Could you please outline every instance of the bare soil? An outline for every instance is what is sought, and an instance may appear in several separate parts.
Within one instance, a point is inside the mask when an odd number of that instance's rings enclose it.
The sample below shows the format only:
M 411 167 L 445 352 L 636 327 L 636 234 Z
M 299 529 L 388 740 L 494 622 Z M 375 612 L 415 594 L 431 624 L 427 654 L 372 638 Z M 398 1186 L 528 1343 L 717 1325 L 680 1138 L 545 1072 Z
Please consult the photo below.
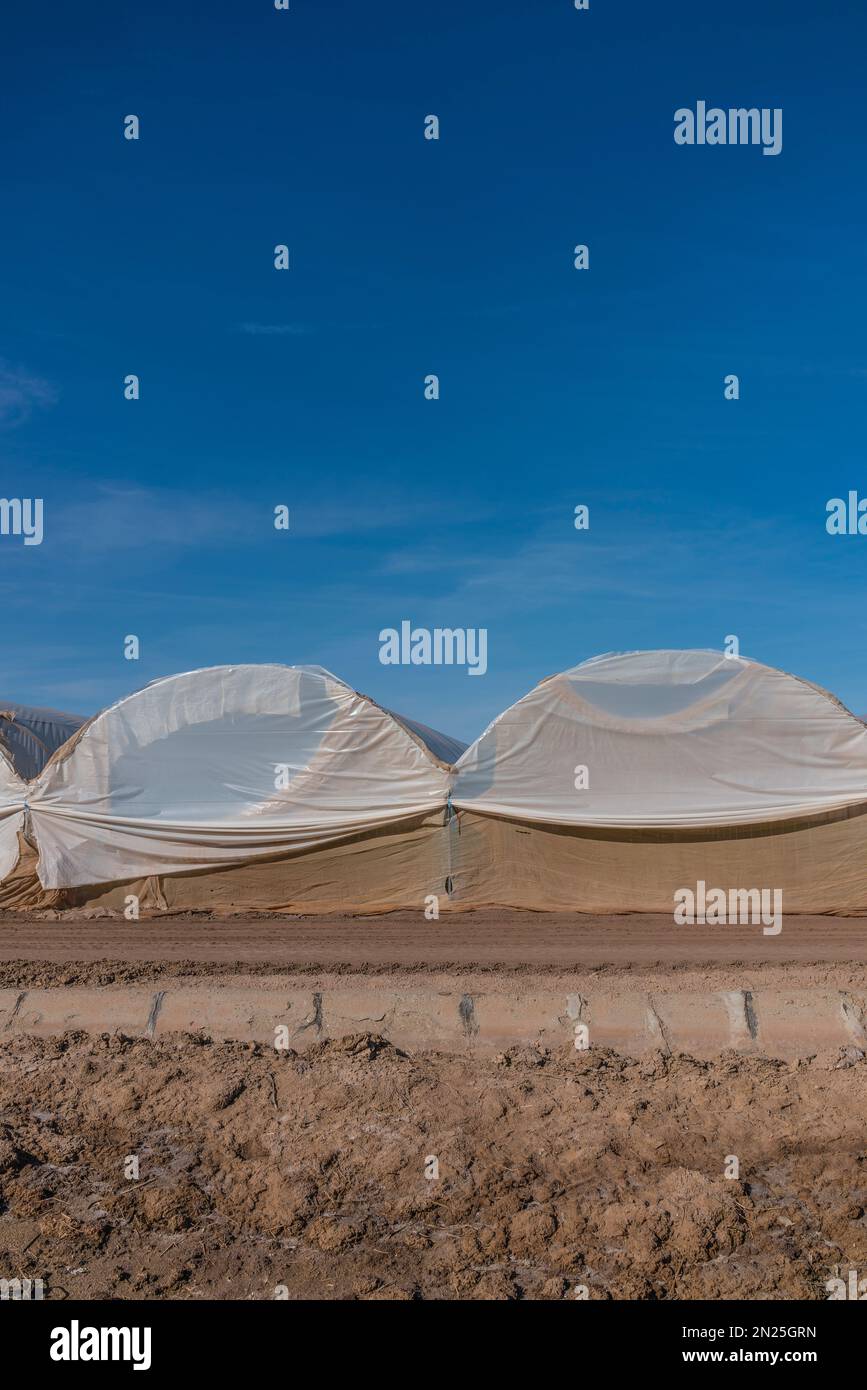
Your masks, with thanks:
M 867 1063 L 843 1051 L 794 1065 L 727 1054 L 710 1063 L 655 1054 L 639 1063 L 606 1051 L 512 1049 L 493 1059 L 402 1055 L 371 1034 L 321 1044 L 303 1056 L 182 1036 L 149 1041 L 71 1035 L 60 1041 L 17 1037 L 0 1048 L 0 1267 L 7 1277 L 43 1277 L 49 1298 L 270 1298 L 282 1284 L 291 1298 L 560 1299 L 583 1284 L 594 1298 L 821 1298 L 834 1269 L 867 1265 Z M 723 1176 L 729 1155 L 740 1158 L 739 1179 Z M 139 1157 L 139 1180 L 124 1177 L 129 1155 Z M 438 1179 L 424 1176 L 433 1156 L 439 1163 Z
M 374 1033 L 320 1042 L 298 1053 L 185 1033 L 134 1039 L 73 1033 L 51 1038 L 0 1034 L 0 1278 L 43 1278 L 48 1298 L 191 1299 L 216 1298 L 411 1299 L 562 1299 L 584 1285 L 592 1299 L 824 1299 L 826 1279 L 867 1265 L 867 1063 L 859 1047 L 843 1047 L 791 1062 L 727 1052 L 702 1060 L 655 1051 L 636 1060 L 602 1048 L 515 1046 L 498 1054 L 402 1053 Z M 0 980 L 7 985 L 106 983 L 156 976 L 321 971 L 353 973 L 486 972 L 515 979 L 566 970 L 598 973 L 600 979 L 774 976 L 865 981 L 867 923 L 856 919 L 789 919 L 779 939 L 746 929 L 688 929 L 654 918 L 587 919 L 499 913 L 420 925 L 416 916 L 321 921 L 175 918 L 144 923 L 7 920 L 0 924 Z M 724 1176 L 730 1155 L 740 1161 L 737 1179 Z M 129 1157 L 138 1157 L 139 1178 L 125 1176 Z
M 400 912 L 372 917 L 214 917 L 207 913 L 167 915 L 131 923 L 110 913 L 89 921 L 73 914 L 13 914 L 0 919 L 0 961 L 160 963 L 163 967 L 180 963 L 204 974 L 221 969 L 272 972 L 279 969 L 360 973 L 420 970 L 534 972 L 605 968 L 631 972 L 660 968 L 671 972 L 698 966 L 773 969 L 790 964 L 867 965 L 867 918 L 787 917 L 781 935 L 765 938 L 760 928 L 747 926 L 675 926 L 670 915 L 636 914 L 613 916 L 486 910 L 455 914 L 427 923 L 419 913 Z

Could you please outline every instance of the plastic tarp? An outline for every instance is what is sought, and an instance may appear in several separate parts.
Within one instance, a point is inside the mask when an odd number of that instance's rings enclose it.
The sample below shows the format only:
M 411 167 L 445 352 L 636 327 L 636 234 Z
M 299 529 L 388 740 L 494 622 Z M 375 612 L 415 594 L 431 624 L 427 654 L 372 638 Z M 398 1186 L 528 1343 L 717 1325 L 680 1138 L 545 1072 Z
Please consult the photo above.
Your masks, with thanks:
M 15 771 L 7 755 L 0 747 L 0 882 L 13 870 L 18 861 L 19 852 L 18 843 L 18 833 L 23 827 L 24 819 L 25 785 Z
M 867 809 L 863 802 L 853 808 L 776 822 L 697 829 L 578 826 L 567 827 L 460 811 L 460 834 L 453 834 L 449 868 L 453 889 L 449 904 L 451 908 L 504 906 L 541 911 L 571 911 L 600 913 L 657 912 L 672 916 L 678 890 L 703 880 L 709 888 L 780 890 L 786 913 L 864 915 L 867 911 Z
M 39 877 L 44 888 L 61 888 L 197 870 L 319 848 L 346 836 L 401 824 L 447 806 L 449 768 L 436 759 L 423 739 L 391 714 L 321 668 L 260 665 L 202 669 L 155 682 L 96 716 L 47 766 L 29 793 L 32 824 L 39 850 Z
M 25 779 L 35 778 L 42 769 L 49 757 L 69 739 L 86 721 L 81 717 L 53 710 L 0 701 L 0 747 L 6 754 L 21 777 Z
M 563 826 L 636 827 L 704 827 L 769 822 L 833 810 L 867 800 L 867 727 L 830 695 L 807 682 L 755 662 L 707 651 L 659 651 L 600 656 L 544 681 L 496 719 L 458 761 L 452 800 L 456 809 Z
M 449 764 L 455 764 L 468 745 L 416 721 L 411 720 L 388 709 L 387 712 L 417 738 L 421 739 L 436 759 Z

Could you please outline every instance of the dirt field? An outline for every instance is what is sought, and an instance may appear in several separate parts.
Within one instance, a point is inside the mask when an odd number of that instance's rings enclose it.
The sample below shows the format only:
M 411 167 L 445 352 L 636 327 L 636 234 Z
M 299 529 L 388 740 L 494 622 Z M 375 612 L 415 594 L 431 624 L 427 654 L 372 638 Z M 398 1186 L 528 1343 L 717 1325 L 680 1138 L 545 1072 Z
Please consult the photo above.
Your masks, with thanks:
M 307 1031 L 284 1052 L 267 1045 L 171 1031 L 132 1038 L 118 1030 L 35 1037 L 22 1010 L 0 1025 L 0 1278 L 43 1278 L 48 1298 L 186 1298 L 449 1299 L 572 1298 L 583 1285 L 591 1298 L 825 1298 L 825 1282 L 839 1270 L 867 1270 L 867 1063 L 861 1046 L 819 1046 L 788 1060 L 761 1055 L 761 1037 L 701 1059 L 683 1055 L 665 1041 L 633 1058 L 599 1045 L 579 1051 L 571 1041 L 480 1049 L 469 1031 L 461 1052 L 397 1047 L 369 1028 L 334 1038 Z M 474 914 L 439 924 L 394 917 L 357 921 L 7 921 L 0 925 L 0 986 L 20 990 L 88 986 L 98 999 L 117 999 L 137 981 L 155 987 L 180 979 L 209 999 L 228 976 L 329 979 L 438 994 L 445 975 L 460 976 L 466 990 L 526 992 L 539 988 L 690 990 L 796 985 L 829 993 L 867 989 L 867 923 L 856 919 L 788 921 L 780 939 L 747 930 L 679 928 L 655 918 L 574 920 L 522 914 Z M 740 1161 L 737 1179 L 724 1176 L 731 1155 Z M 130 1157 L 138 1158 L 139 1178 L 126 1177 Z
M 426 922 L 419 913 L 402 912 L 372 917 L 229 917 L 214 919 L 208 913 L 165 916 L 132 923 L 110 915 L 90 921 L 71 914 L 11 915 L 0 919 L 0 960 L 165 962 L 192 961 L 200 965 L 339 970 L 353 972 L 420 969 L 485 970 L 528 972 L 611 966 L 627 971 L 659 965 L 668 970 L 714 964 L 772 968 L 791 963 L 867 964 L 867 918 L 788 917 L 779 937 L 765 937 L 756 926 L 678 927 L 669 916 L 635 914 L 610 917 L 481 909 Z

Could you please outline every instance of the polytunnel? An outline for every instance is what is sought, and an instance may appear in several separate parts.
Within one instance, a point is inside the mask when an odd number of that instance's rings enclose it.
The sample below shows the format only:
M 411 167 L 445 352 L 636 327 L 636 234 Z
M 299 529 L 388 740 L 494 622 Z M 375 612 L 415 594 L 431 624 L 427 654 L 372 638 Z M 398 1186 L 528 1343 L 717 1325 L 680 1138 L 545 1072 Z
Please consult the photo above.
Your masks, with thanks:
M 709 651 L 661 651 L 603 655 L 543 681 L 493 721 L 457 762 L 452 793 L 460 832 L 453 836 L 454 905 L 505 904 L 536 909 L 573 908 L 584 911 L 671 912 L 674 892 L 698 881 L 727 888 L 779 888 L 789 912 L 860 912 L 867 907 L 867 727 L 832 696 L 815 685 L 760 663 Z
M 426 895 L 445 892 L 447 838 L 443 835 L 450 769 L 442 754 L 458 756 L 464 745 L 391 713 L 320 667 L 241 665 L 197 670 L 156 681 L 93 717 L 51 758 L 27 795 L 31 841 L 39 852 L 33 900 L 60 906 L 122 906 L 130 894 L 155 907 L 377 910 L 394 906 L 422 907 Z

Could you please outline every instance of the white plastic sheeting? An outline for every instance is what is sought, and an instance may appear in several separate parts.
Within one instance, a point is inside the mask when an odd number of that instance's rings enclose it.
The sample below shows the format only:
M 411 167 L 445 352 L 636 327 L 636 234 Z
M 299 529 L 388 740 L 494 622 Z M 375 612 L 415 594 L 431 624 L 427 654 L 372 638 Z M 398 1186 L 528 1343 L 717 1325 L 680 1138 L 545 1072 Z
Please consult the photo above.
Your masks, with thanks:
M 223 666 L 160 680 L 102 712 L 53 757 L 36 780 L 24 783 L 0 748 L 0 881 L 14 869 L 27 805 L 44 889 L 70 888 L 221 867 L 325 847 L 340 839 L 413 824 L 417 817 L 445 811 L 451 786 L 455 808 L 529 822 L 565 826 L 701 828 L 778 821 L 867 803 L 867 728 L 829 695 L 811 684 L 757 663 L 712 652 L 663 652 L 604 655 L 545 681 L 497 719 L 450 770 L 461 745 L 384 709 L 319 667 Z
M 71 887 L 202 869 L 320 847 L 340 837 L 398 823 L 447 805 L 448 769 L 397 718 L 319 667 L 256 666 L 208 668 L 157 681 L 106 710 L 86 726 L 70 749 L 53 758 L 28 794 L 39 851 L 39 878 L 45 888 Z
M 61 746 L 86 722 L 84 718 L 54 710 L 0 701 L 0 750 L 4 751 L 21 778 L 34 779 L 42 769 L 50 756 Z
M 627 827 L 704 827 L 762 822 L 835 809 L 867 800 L 867 728 L 831 696 L 811 684 L 761 664 L 708 651 L 659 651 L 600 656 L 544 681 L 496 719 L 458 761 L 453 793 L 455 808 L 557 825 Z
M 24 819 L 25 785 L 16 772 L 4 751 L 0 747 L 0 883 L 14 868 L 19 858 L 18 833 L 23 827 Z

